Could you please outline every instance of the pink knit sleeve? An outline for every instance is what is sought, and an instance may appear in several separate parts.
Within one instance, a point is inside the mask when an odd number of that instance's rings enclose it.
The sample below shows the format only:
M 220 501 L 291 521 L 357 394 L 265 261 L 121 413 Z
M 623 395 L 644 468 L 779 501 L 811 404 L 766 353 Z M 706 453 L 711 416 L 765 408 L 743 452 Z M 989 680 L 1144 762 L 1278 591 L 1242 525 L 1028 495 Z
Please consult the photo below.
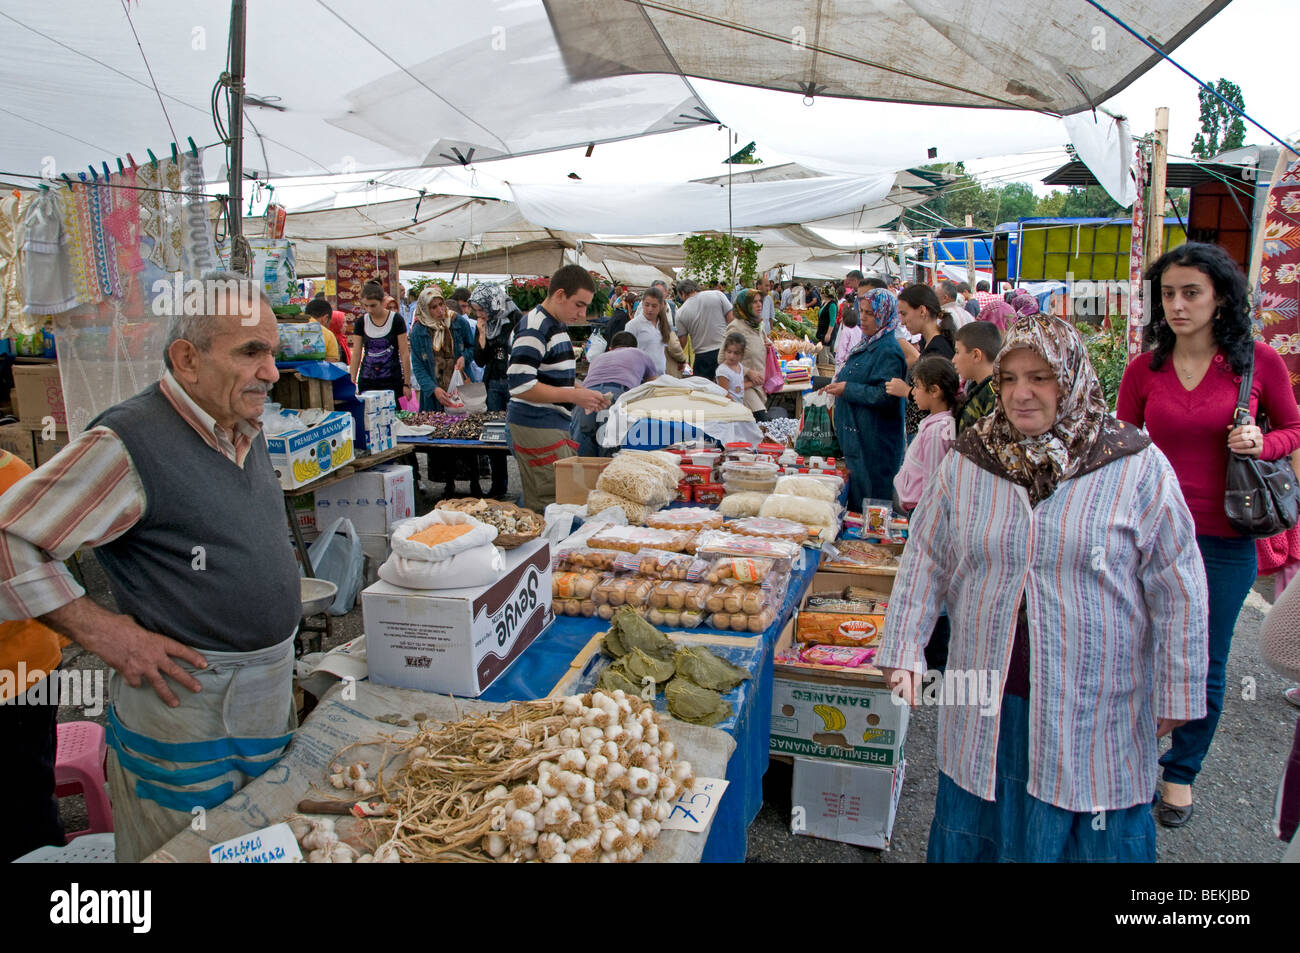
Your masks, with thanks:
M 1280 355 L 1269 346 L 1257 342 L 1255 350 L 1255 388 L 1259 394 L 1258 408 L 1265 413 L 1270 430 L 1264 437 L 1261 460 L 1275 460 L 1287 456 L 1300 447 L 1300 414 L 1288 369 Z

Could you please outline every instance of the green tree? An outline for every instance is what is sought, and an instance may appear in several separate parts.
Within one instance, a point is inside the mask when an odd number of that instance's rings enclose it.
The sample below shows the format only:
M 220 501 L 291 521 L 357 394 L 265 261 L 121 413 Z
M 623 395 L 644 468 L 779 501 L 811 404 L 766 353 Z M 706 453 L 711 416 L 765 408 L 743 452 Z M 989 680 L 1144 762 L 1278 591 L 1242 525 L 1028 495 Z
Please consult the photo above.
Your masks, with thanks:
M 1101 186 L 1091 185 L 1084 188 L 1072 188 L 1066 193 L 1061 213 L 1065 217 L 1121 217 L 1129 213 L 1117 204 Z
M 1199 92 L 1201 133 L 1195 135 L 1191 149 L 1192 153 L 1200 159 L 1209 159 L 1222 152 L 1244 145 L 1245 127 L 1240 115 L 1246 110 L 1240 87 L 1224 78 L 1219 78 L 1214 88 L 1235 110 L 1203 87 Z
M 1067 193 L 1054 189 L 1049 195 L 1039 198 L 1033 214 L 1037 217 L 1047 217 L 1054 218 L 1062 216 Z
M 752 140 L 748 145 L 744 147 L 725 160 L 723 164 L 760 164 L 764 161 L 755 155 L 756 143 Z
M 730 235 L 693 235 L 683 241 L 684 261 L 683 275 L 701 280 L 708 285 L 720 280 L 730 281 L 733 273 L 744 287 L 749 287 L 754 284 L 757 274 L 757 254 L 762 245 L 746 238 L 737 239 L 733 250 Z

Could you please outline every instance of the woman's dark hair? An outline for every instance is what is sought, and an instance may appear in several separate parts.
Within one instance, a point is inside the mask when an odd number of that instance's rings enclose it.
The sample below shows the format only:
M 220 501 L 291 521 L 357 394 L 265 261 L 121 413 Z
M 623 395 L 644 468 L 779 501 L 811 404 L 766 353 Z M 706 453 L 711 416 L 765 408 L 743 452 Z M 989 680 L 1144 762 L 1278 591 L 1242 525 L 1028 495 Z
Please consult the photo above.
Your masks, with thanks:
M 1150 319 L 1144 333 L 1144 345 L 1153 349 L 1151 368 L 1158 371 L 1172 354 L 1175 342 L 1175 335 L 1165 319 L 1161 281 L 1164 272 L 1171 266 L 1195 268 L 1209 278 L 1213 286 L 1218 308 L 1211 325 L 1214 341 L 1225 353 L 1235 373 L 1243 374 L 1253 358 L 1254 346 L 1249 311 L 1247 279 L 1238 265 L 1223 249 L 1215 245 L 1189 242 L 1168 251 L 1149 267 L 1144 276 L 1144 288 L 1149 289 Z
M 958 411 L 960 379 L 955 367 L 949 359 L 937 355 L 928 355 L 919 359 L 913 367 L 912 372 L 913 383 L 925 388 L 936 386 L 940 387 L 942 397 L 956 417 Z
M 376 300 L 383 301 L 386 296 L 383 286 L 377 281 L 371 280 L 364 283 L 361 292 L 361 298 L 364 300 Z
M 939 332 L 951 345 L 955 345 L 955 337 L 956 327 L 951 317 L 942 307 L 934 290 L 926 284 L 912 284 L 902 290 L 898 295 L 898 300 L 907 304 L 911 307 L 924 309 L 939 326 Z

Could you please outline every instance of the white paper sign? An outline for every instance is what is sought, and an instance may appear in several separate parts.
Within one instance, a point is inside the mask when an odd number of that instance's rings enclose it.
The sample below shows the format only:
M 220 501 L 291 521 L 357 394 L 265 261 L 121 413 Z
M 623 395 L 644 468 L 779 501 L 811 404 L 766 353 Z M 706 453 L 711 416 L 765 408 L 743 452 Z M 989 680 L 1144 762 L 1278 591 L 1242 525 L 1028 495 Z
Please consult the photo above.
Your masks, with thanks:
M 291 828 L 285 822 L 217 844 L 210 848 L 210 863 L 292 863 L 302 861 L 302 855 Z
M 695 833 L 703 833 L 707 828 L 725 791 L 730 784 L 726 779 L 696 778 L 694 787 L 681 795 L 673 805 L 670 815 L 661 825 L 662 830 L 682 830 Z

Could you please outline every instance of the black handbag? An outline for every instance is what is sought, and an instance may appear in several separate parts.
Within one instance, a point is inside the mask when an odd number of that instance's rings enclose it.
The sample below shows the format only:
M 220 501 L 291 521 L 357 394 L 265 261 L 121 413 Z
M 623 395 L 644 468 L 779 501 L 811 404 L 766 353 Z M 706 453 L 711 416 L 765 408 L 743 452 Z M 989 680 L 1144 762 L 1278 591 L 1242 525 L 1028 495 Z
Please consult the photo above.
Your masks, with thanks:
M 1300 488 L 1289 456 L 1271 462 L 1230 452 L 1226 474 L 1225 512 L 1231 526 L 1244 536 L 1255 538 L 1273 537 L 1295 526 L 1300 518 Z M 1249 397 L 1253 374 L 1253 359 L 1243 375 L 1234 416 L 1234 426 L 1242 426 L 1249 417 Z

